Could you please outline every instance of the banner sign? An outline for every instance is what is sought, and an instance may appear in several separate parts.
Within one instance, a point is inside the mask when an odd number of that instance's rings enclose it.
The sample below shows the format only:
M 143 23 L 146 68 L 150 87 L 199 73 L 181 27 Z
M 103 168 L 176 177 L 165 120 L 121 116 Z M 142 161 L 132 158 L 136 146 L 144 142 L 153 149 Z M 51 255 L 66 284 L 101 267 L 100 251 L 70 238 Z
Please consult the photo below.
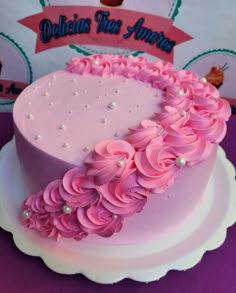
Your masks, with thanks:
M 112 9 L 92 6 L 49 6 L 42 8 L 43 12 L 19 20 L 20 23 L 33 31 L 37 34 L 35 53 L 39 53 L 46 50 L 53 48 L 71 44 L 82 44 L 110 46 L 141 51 L 173 63 L 174 53 L 174 47 L 177 45 L 192 39 L 192 37 L 183 31 L 173 25 L 173 20 L 165 17 L 122 9 Z

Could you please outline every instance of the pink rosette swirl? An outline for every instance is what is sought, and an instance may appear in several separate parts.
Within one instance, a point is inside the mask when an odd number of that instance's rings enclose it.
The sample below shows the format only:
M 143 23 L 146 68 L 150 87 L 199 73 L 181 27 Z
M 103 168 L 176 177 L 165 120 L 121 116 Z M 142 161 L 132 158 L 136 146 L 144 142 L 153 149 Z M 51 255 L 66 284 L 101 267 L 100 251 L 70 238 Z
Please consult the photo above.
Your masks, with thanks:
M 179 92 L 175 93 L 172 93 L 171 91 L 164 93 L 164 99 L 162 103 L 162 106 L 168 106 L 176 108 L 176 110 L 180 111 L 184 111 L 186 112 L 191 108 L 193 103 L 192 100 L 191 96 L 185 95 L 186 94 L 180 95 Z M 179 91 L 182 92 L 182 89 Z
M 166 143 L 174 148 L 179 157 L 182 157 L 186 161 L 186 165 L 194 165 L 206 159 L 209 155 L 212 150 L 213 145 L 209 142 L 199 137 L 192 129 L 188 127 L 184 127 L 180 128 L 172 126 L 168 129 L 168 133 L 164 139 Z
M 163 92 L 167 91 L 175 85 L 178 81 L 174 75 L 170 75 L 166 74 L 167 75 L 160 74 L 162 75 L 157 76 L 152 83 L 152 86 L 155 88 L 162 90 Z
M 150 120 L 143 120 L 138 127 L 135 127 L 129 128 L 131 135 L 129 135 L 126 139 L 126 141 L 130 143 L 137 151 L 143 151 L 153 140 L 157 138 L 162 139 L 163 135 L 164 136 L 165 132 L 162 126 L 158 122 Z
M 96 55 L 92 57 L 92 66 L 91 73 L 95 75 L 103 76 L 110 75 L 108 74 L 112 73 L 112 60 L 110 60 L 107 58 L 103 58 L 102 55 Z
M 61 180 L 59 179 L 57 180 L 55 180 L 48 184 L 44 190 L 43 191 L 43 195 L 44 207 L 47 212 L 55 213 L 63 211 L 62 210 L 62 208 L 65 202 L 61 196 L 59 189 L 59 188 L 61 184 Z
M 195 96 L 193 100 L 193 106 L 196 111 L 207 111 L 207 112 L 217 116 L 217 117 L 222 119 L 226 121 L 228 121 L 229 118 L 231 114 L 231 110 L 228 102 L 225 100 L 219 97 L 220 98 L 213 97 L 215 96 L 210 96 L 206 98 L 199 96 Z
M 124 73 L 127 67 L 128 63 L 127 58 L 125 56 L 119 55 L 121 56 L 114 56 L 114 58 L 113 58 L 111 63 L 112 69 L 112 74 L 117 75 L 124 75 Z
M 133 58 L 129 58 L 127 59 L 128 63 L 126 68 L 123 73 L 124 76 L 128 78 L 137 78 L 137 77 L 140 72 L 141 71 L 146 68 L 147 62 L 148 61 L 144 58 L 140 57 L 135 57 Z
M 186 70 L 173 70 L 168 72 L 171 72 L 169 73 L 175 76 L 179 81 L 179 82 L 184 83 L 186 81 L 194 82 L 199 81 L 199 78 L 197 73 Z
M 97 189 L 96 190 L 96 185 L 93 177 L 87 176 L 85 174 L 84 169 L 80 168 L 74 168 L 70 170 L 63 176 L 62 183 L 60 186 L 60 193 L 62 198 L 64 202 L 71 207 L 83 207 L 95 204 L 101 200 L 101 196 Z
M 189 113 L 184 110 L 179 111 L 179 110 L 174 107 L 166 106 L 165 106 L 162 112 L 157 113 L 153 113 L 155 114 L 155 119 L 167 130 L 172 126 L 174 125 L 179 127 L 183 127 L 187 122 L 189 118 Z
M 24 226 L 31 228 L 35 228 L 37 220 L 41 217 L 45 217 L 45 213 L 46 215 L 47 213 L 44 206 L 43 195 L 42 191 L 38 192 L 38 193 L 28 196 L 22 204 L 21 209 L 22 213 L 21 216 L 21 220 Z M 23 214 L 26 210 L 29 215 L 28 219 L 24 217 Z
M 36 229 L 41 235 L 42 236 L 46 238 L 55 238 L 58 240 L 60 239 L 60 235 L 59 235 L 58 231 L 53 222 L 53 217 L 48 213 L 36 220 L 34 229 Z
M 115 232 L 119 232 L 121 230 L 123 223 L 123 217 L 116 215 L 107 210 L 101 203 L 97 205 L 94 205 L 86 209 L 87 208 L 78 208 L 77 213 L 77 218 L 83 230 L 89 234 L 96 234 L 104 237 L 108 237 L 112 236 Z
M 140 186 L 137 182 L 137 176 L 135 168 L 126 176 L 121 178 L 120 180 L 118 179 L 110 181 L 109 183 L 101 187 L 101 191 L 104 198 L 102 202 L 105 207 L 111 212 L 116 215 L 129 216 L 142 210 L 147 201 L 147 197 L 151 195 L 150 191 Z
M 154 62 L 150 62 L 148 65 L 148 68 L 151 69 L 155 69 L 159 68 L 158 69 L 161 74 L 167 71 L 168 70 L 169 70 L 173 69 L 173 65 L 169 62 L 165 61 L 158 61 Z
M 154 63 L 147 63 L 143 69 L 137 73 L 136 78 L 137 79 L 143 82 L 147 82 L 151 84 L 156 80 L 157 80 L 163 70 L 165 70 L 165 66 L 162 66 L 161 62 L 158 62 Z M 169 62 L 168 64 L 170 65 Z
M 53 223 L 53 214 L 50 213 L 45 210 L 45 204 L 43 198 L 43 193 L 42 191 L 35 194 L 29 196 L 25 201 L 22 206 L 22 215 L 21 220 L 22 218 L 23 225 L 29 228 L 37 230 L 44 237 L 49 237 L 58 238 L 58 232 L 56 228 Z M 30 216 L 27 218 L 24 217 L 23 214 L 26 210 Z
M 80 58 L 81 57 L 77 57 L 72 59 L 71 60 L 67 65 L 66 70 L 69 72 L 78 74 L 83 75 L 90 74 L 93 66 L 92 59 L 88 57 L 84 57 Z
M 207 140 L 209 140 L 213 143 L 217 143 L 221 142 L 225 135 L 226 131 L 226 125 L 225 121 L 230 117 L 231 111 L 229 104 L 227 101 L 218 97 L 210 96 L 203 98 L 204 97 L 195 96 L 193 102 L 194 102 L 193 106 L 190 111 L 190 118 L 187 125 L 193 129 L 198 135 Z
M 163 94 L 164 99 L 162 103 L 163 106 L 169 106 L 174 107 L 179 110 L 183 110 L 187 111 L 192 105 L 192 95 L 191 91 L 187 85 L 183 83 L 176 83 L 167 87 Z
M 72 238 L 76 240 L 80 240 L 84 239 L 88 235 L 81 227 L 78 221 L 76 213 L 71 213 L 73 214 L 65 215 L 65 214 L 58 217 L 54 217 L 53 220 L 53 224 L 57 231 L 58 236 L 57 237 L 58 239 L 62 237 L 67 238 Z
M 191 91 L 192 94 L 198 96 L 204 97 L 213 96 L 216 98 L 217 98 L 219 97 L 219 93 L 217 89 L 211 84 L 207 82 L 204 80 L 199 80 L 198 82 L 196 81 L 185 81 L 186 86 L 188 86 Z
M 197 111 L 196 109 L 191 109 L 190 117 L 188 123 L 187 121 L 186 126 L 191 127 L 197 135 L 203 139 L 208 140 L 212 143 L 217 143 L 221 142 L 224 137 L 226 133 L 226 124 L 224 120 L 216 115 L 205 110 L 201 110 Z
M 174 148 L 172 147 L 165 146 L 163 142 L 159 140 L 157 140 L 146 148 L 144 152 L 137 152 L 135 156 L 135 163 L 138 171 L 137 178 L 137 182 L 142 186 L 149 189 L 154 193 L 160 193 L 165 191 L 169 186 L 173 184 L 180 169 L 176 164 L 176 160 L 178 157 Z
M 97 185 L 102 185 L 108 182 L 114 178 L 118 178 L 122 176 L 132 167 L 133 163 L 133 159 L 135 151 L 133 147 L 127 142 L 123 140 L 106 140 L 102 141 L 95 146 L 95 150 L 89 154 L 85 160 L 85 164 L 86 164 L 88 168 L 87 173 L 88 176 L 94 176 Z
M 43 197 L 43 191 L 41 191 L 27 197 L 27 198 L 24 202 L 22 207 L 25 209 L 29 210 L 33 213 L 38 214 L 45 214 L 46 212 Z

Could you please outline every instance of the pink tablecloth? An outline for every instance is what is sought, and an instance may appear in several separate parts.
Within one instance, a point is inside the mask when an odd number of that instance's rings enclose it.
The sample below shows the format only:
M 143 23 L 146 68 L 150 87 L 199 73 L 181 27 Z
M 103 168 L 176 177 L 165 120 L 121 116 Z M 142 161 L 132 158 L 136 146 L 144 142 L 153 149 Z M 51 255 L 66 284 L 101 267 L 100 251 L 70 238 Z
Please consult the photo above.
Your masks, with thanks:
M 0 229 L 0 274 L 1 278 L 0 287 L 0 292 L 13 293 L 27 293 L 68 292 L 72 293 L 77 292 L 100 292 L 104 293 L 117 292 L 135 292 L 186 293 L 236 293 L 236 224 L 228 230 L 227 237 L 225 243 L 219 248 L 213 251 L 206 253 L 200 263 L 193 268 L 186 271 L 171 271 L 163 278 L 157 282 L 146 283 L 140 283 L 130 280 L 125 280 L 113 285 L 106 285 L 96 284 L 90 281 L 81 275 L 74 275 L 70 276 L 58 274 L 48 269 L 41 259 L 23 254 L 14 245 L 11 234 Z M 226 152 L 228 157 L 236 167 L 236 117 L 232 117 L 228 124 L 228 133 L 222 145 Z M 0 113 L 0 148 L 12 137 L 13 131 L 11 114 Z

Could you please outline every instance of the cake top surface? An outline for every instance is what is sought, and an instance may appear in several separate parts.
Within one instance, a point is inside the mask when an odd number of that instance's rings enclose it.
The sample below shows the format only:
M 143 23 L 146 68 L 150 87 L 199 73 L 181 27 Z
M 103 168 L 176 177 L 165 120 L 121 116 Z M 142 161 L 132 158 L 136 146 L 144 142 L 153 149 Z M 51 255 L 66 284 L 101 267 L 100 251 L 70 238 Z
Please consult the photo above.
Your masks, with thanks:
M 158 112 L 161 98 L 157 95 L 158 91 L 151 87 L 149 83 L 143 83 L 134 79 L 129 79 L 120 75 L 113 79 L 110 75 L 103 76 L 89 75 L 80 75 L 63 70 L 48 75 L 40 79 L 27 88 L 16 103 L 14 111 L 14 116 L 15 122 L 28 141 L 37 147 L 53 156 L 73 164 L 80 164 L 89 150 L 93 149 L 96 143 L 103 139 L 122 139 L 128 132 L 128 128 L 137 124 L 144 119 L 150 119 L 153 115 L 154 111 Z

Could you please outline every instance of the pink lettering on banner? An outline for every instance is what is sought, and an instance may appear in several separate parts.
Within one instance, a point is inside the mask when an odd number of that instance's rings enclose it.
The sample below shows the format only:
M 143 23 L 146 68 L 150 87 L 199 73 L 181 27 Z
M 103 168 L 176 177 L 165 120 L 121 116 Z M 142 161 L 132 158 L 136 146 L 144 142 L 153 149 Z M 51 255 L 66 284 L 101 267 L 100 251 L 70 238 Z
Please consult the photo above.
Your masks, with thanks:
M 16 81 L 8 80 L 0 80 L 0 97 L 3 98 L 14 100 L 16 99 L 19 94 L 23 91 L 23 89 L 27 87 L 29 85 L 26 83 Z
M 43 7 L 43 12 L 19 20 L 20 23 L 33 31 L 37 34 L 35 53 L 38 53 L 56 47 L 72 44 L 80 44 L 110 46 L 133 50 L 142 51 L 167 61 L 173 62 L 174 48 L 177 45 L 192 39 L 192 37 L 173 25 L 173 20 L 164 17 L 127 10 L 121 9 L 112 9 L 89 6 L 52 6 L 48 7 Z

